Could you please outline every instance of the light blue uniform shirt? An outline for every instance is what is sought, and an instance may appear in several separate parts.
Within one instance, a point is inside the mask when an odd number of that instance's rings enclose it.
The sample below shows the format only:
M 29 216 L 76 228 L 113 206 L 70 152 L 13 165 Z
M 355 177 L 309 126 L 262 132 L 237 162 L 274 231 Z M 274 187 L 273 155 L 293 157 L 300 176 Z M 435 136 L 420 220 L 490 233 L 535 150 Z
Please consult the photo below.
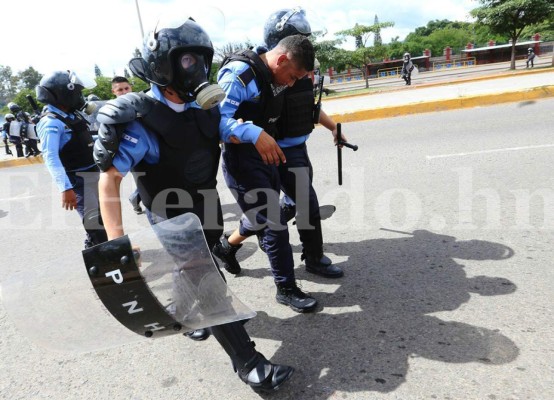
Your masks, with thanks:
M 72 131 L 66 126 L 64 122 L 52 116 L 46 115 L 39 122 L 36 127 L 36 131 L 41 142 L 43 160 L 53 179 L 60 192 L 62 192 L 73 188 L 64 168 L 59 155 L 60 150 L 67 144 L 71 138 Z M 63 117 L 71 119 L 75 118 L 72 114 L 68 114 L 51 105 L 47 105 L 48 111 L 56 113 Z M 79 171 L 86 170 L 93 167 L 95 163 L 75 170 L 73 171 Z
M 232 61 L 223 67 L 218 73 L 218 84 L 224 90 L 226 97 L 220 105 L 220 112 L 221 116 L 220 127 L 220 139 L 229 144 L 231 135 L 237 137 L 241 142 L 255 144 L 263 129 L 253 124 L 252 121 L 245 121 L 241 125 L 234 119 L 234 115 L 241 103 L 247 101 L 258 103 L 260 99 L 261 92 L 254 78 L 245 86 L 239 77 L 240 74 L 250 67 L 247 63 L 240 61 Z
M 143 160 L 149 164 L 155 164 L 159 162 L 160 156 L 159 143 L 156 135 L 148 130 L 139 122 L 135 120 L 125 126 L 118 149 L 112 163 L 115 168 L 124 176 L 133 168 Z M 152 85 L 151 89 L 147 94 L 167 105 L 168 103 L 157 86 Z M 202 108 L 195 102 L 183 104 L 183 111 L 192 108 Z
M 255 144 L 259 136 L 263 129 L 253 124 L 252 121 L 245 121 L 240 125 L 233 117 L 239 106 L 242 102 L 247 101 L 258 103 L 260 99 L 261 92 L 255 79 L 253 79 L 245 86 L 239 77 L 239 75 L 251 66 L 241 61 L 232 61 L 223 67 L 218 74 L 218 84 L 222 87 L 226 94 L 224 101 L 220 105 L 221 120 L 220 127 L 221 139 L 226 143 L 230 142 L 230 137 L 235 136 L 242 142 Z M 291 138 L 286 138 L 276 141 L 280 147 L 292 147 L 303 143 L 309 138 L 309 134 L 303 136 Z

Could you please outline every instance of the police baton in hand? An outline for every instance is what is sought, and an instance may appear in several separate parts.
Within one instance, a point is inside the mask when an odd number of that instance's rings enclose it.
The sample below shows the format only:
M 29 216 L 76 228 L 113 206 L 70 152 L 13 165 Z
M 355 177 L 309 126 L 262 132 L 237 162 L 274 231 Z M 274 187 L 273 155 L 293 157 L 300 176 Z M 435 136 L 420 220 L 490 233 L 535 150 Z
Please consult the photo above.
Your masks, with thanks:
M 34 123 L 36 123 L 36 120 L 40 118 L 41 111 L 38 106 L 36 102 L 32 96 L 30 95 L 25 95 L 26 98 L 30 104 L 35 114 L 33 117 Z
M 355 151 L 357 151 L 359 146 L 346 142 L 342 139 L 341 128 L 341 123 L 337 123 L 337 149 L 338 171 L 338 184 L 342 186 L 342 145 Z

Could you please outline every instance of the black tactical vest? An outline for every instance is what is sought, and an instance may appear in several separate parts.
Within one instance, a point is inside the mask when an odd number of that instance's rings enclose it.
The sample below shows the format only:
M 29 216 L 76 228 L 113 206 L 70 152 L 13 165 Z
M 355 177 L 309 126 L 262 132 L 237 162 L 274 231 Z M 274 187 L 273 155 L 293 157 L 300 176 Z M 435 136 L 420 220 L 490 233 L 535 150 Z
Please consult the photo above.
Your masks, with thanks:
M 72 119 L 64 117 L 54 112 L 50 111 L 47 115 L 53 116 L 57 119 L 61 120 L 71 131 L 70 139 L 62 148 L 59 153 L 60 160 L 66 171 L 72 171 L 85 168 L 95 164 L 93 156 L 93 147 L 94 141 L 88 127 L 86 120 L 78 114 L 72 114 L 76 117 Z
M 207 110 L 203 110 L 191 108 L 181 113 L 176 112 L 157 100 L 152 108 L 141 120 L 144 125 L 157 136 L 159 147 L 159 162 L 155 164 L 148 164 L 143 159 L 133 170 L 138 190 L 145 206 L 156 214 L 170 218 L 182 214 L 185 208 L 191 208 L 192 203 L 180 208 L 175 208 L 177 204 L 182 204 L 186 192 L 195 203 L 203 197 L 198 191 L 205 189 L 215 190 L 217 183 L 216 179 L 220 157 L 219 134 L 220 113 L 218 107 Z
M 255 103 L 248 101 L 242 102 L 235 113 L 234 118 L 237 119 L 241 118 L 245 121 L 252 121 L 254 125 L 261 127 L 275 139 L 278 135 L 276 123 L 281 114 L 283 105 L 283 96 L 280 94 L 274 95 L 271 72 L 261 59 L 258 54 L 250 50 L 243 50 L 243 51 L 233 54 L 225 58 L 221 67 L 232 61 L 243 61 L 251 66 L 247 69 L 239 76 L 245 86 L 255 78 L 261 91 L 259 103 Z
M 294 85 L 285 91 L 283 111 L 281 117 L 277 122 L 277 126 L 279 133 L 279 138 L 303 136 L 312 132 L 314 128 L 313 118 L 314 108 L 314 99 L 313 82 L 310 77 L 306 77 L 296 81 Z

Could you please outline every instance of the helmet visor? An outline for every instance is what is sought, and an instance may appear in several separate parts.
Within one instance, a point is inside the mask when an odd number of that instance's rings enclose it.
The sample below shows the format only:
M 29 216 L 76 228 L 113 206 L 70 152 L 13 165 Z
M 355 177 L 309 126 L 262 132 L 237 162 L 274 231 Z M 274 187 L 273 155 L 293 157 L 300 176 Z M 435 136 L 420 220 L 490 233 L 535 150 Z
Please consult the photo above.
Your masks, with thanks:
M 69 73 L 69 82 L 75 86 L 79 85 L 83 88 L 92 89 L 96 87 L 96 83 L 95 79 L 91 76 L 80 74 L 81 76 L 80 78 L 75 71 L 68 71 Z
M 306 18 L 306 12 L 303 8 L 299 7 L 294 7 L 284 14 L 276 24 L 275 29 L 278 31 L 282 31 L 287 24 L 293 25 L 300 34 L 306 35 L 310 35 L 312 32 L 311 27 Z

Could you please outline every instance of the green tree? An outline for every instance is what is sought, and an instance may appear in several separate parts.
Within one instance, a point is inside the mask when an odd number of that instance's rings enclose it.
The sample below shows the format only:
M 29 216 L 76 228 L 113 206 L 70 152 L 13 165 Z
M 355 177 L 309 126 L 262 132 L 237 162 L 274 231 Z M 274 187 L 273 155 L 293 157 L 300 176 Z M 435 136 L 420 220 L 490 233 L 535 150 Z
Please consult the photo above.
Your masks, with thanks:
M 95 64 L 94 67 L 95 76 L 97 77 L 101 77 L 102 75 L 102 74 L 101 70 L 97 64 Z
M 352 66 L 357 68 L 361 71 L 366 83 L 366 88 L 369 88 L 369 78 L 367 69 L 367 65 L 375 58 L 382 58 L 386 53 L 386 47 L 379 45 L 370 47 L 366 47 L 366 45 L 370 36 L 383 28 L 394 26 L 394 22 L 385 22 L 374 25 L 360 25 L 356 23 L 353 28 L 337 32 L 336 35 L 343 38 L 350 37 L 354 38 L 361 37 L 362 47 L 356 49 L 347 53 L 350 60 L 349 64 Z
M 26 97 L 28 95 L 32 96 L 35 100 L 40 110 L 42 109 L 43 105 L 36 100 L 36 94 L 34 89 L 27 88 L 23 88 L 10 100 L 19 105 L 24 111 L 29 113 L 30 115 L 34 115 L 35 113 Z
M 13 75 L 11 67 L 5 66 L 0 65 L 0 106 L 8 103 L 14 97 L 17 92 L 17 77 Z
M 375 31 L 374 38 L 374 44 L 375 46 L 383 44 L 380 32 L 380 28 Z M 374 25 L 378 25 L 379 23 L 378 17 L 376 14 L 374 20 Z
M 19 82 L 20 87 L 34 90 L 34 89 L 39 83 L 43 75 L 37 71 L 30 65 L 26 70 L 22 71 L 17 74 L 17 78 Z
M 510 69 L 515 69 L 515 46 L 525 27 L 551 20 L 554 16 L 554 2 L 551 0 L 479 0 L 481 7 L 476 8 L 471 11 L 471 15 L 475 17 L 478 23 L 489 27 L 492 32 L 505 35 L 509 37 L 512 43 Z

